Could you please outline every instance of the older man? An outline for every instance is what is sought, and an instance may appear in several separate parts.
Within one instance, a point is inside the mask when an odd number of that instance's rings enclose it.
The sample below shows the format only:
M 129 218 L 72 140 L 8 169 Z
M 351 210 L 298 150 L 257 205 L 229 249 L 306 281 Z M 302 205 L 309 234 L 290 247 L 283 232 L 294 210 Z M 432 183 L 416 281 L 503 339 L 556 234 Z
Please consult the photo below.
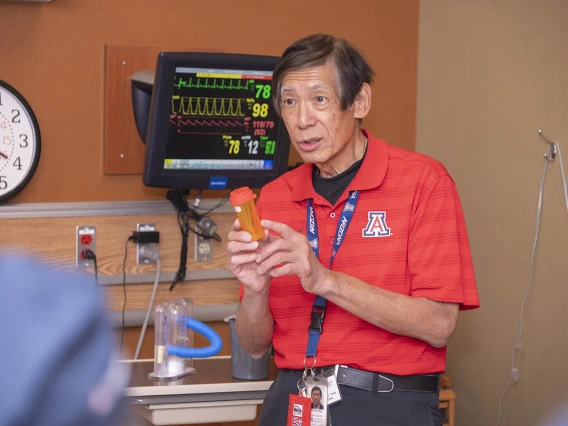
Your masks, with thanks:
M 298 381 L 304 374 L 333 368 L 342 399 L 326 402 L 333 425 L 442 425 L 438 404 L 439 374 L 445 370 L 446 345 L 455 329 L 459 309 L 475 309 L 479 304 L 464 217 L 453 180 L 443 166 L 431 158 L 388 145 L 360 127 L 371 107 L 371 86 L 374 73 L 362 54 L 347 41 L 319 33 L 294 42 L 283 54 L 274 72 L 275 105 L 287 128 L 294 147 L 306 163 L 263 187 L 257 204 L 267 236 L 258 243 L 235 222 L 228 239 L 229 268 L 242 283 L 242 303 L 235 322 L 242 347 L 254 356 L 262 356 L 273 344 L 276 364 L 281 370 L 263 405 L 259 425 L 285 425 L 289 394 L 298 393 Z

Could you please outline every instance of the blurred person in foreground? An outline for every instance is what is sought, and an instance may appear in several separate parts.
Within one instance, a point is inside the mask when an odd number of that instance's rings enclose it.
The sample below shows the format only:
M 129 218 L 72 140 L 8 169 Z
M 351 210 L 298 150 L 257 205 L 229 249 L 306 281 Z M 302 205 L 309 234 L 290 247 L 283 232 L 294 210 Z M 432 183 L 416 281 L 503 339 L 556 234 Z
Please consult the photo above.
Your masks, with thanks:
M 33 426 L 108 426 L 138 424 L 130 418 L 123 396 L 123 389 L 128 384 L 129 372 L 124 365 L 114 362 L 115 347 L 109 322 L 104 311 L 100 291 L 88 277 L 53 270 L 30 258 L 20 259 L 0 255 L 0 332 L 2 377 L 0 381 L 0 426 L 20 425 Z
M 568 404 L 565 404 L 555 410 L 554 410 L 552 414 L 547 417 L 545 421 L 538 424 L 541 426 L 568 426 Z

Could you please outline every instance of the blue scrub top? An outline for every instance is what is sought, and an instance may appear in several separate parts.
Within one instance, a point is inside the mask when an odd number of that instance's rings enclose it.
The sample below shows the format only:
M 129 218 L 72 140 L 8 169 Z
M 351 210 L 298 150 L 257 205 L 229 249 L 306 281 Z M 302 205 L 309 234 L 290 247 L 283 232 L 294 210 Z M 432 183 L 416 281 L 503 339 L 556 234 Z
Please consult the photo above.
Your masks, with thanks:
M 81 425 L 85 426 L 127 424 L 119 419 L 124 414 L 124 407 L 122 391 L 128 380 L 128 373 L 112 361 L 115 346 L 100 292 L 92 278 L 74 273 L 61 272 L 40 264 L 37 260 L 0 256 L 0 425 L 58 426 Z

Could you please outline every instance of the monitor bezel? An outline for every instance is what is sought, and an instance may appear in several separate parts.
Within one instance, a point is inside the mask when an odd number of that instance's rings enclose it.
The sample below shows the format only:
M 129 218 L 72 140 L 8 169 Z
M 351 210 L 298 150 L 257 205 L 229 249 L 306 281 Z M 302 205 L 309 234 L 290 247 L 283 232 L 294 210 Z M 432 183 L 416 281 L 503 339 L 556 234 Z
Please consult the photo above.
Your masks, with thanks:
M 274 168 L 270 170 L 223 170 L 222 173 L 212 170 L 164 169 L 164 162 L 166 154 L 166 143 L 158 143 L 159 139 L 167 139 L 169 130 L 169 108 L 174 88 L 173 85 L 156 84 L 171 76 L 172 80 L 177 67 L 185 67 L 219 69 L 273 71 L 279 58 L 274 56 L 226 53 L 198 52 L 162 52 L 158 55 L 148 123 L 148 127 L 143 175 L 143 181 L 146 186 L 186 190 L 197 189 L 232 189 L 244 186 L 260 188 L 287 171 L 290 146 L 290 139 L 284 123 L 279 116 L 278 121 L 277 141 L 274 159 Z M 226 178 L 226 187 L 212 186 L 211 178 Z M 162 116 L 158 117 L 156 111 L 161 112 Z

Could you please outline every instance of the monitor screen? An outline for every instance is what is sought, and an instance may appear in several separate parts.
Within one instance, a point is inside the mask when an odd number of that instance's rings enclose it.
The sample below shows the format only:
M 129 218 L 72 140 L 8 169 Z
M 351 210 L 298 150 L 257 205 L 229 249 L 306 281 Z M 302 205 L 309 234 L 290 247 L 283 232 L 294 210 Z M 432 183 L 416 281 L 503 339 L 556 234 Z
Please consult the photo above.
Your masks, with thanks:
M 158 58 L 149 116 L 144 173 L 145 185 L 181 189 L 216 189 L 235 188 L 240 186 L 261 187 L 286 171 L 290 144 L 287 132 L 272 104 L 273 91 L 272 82 L 272 71 L 279 58 L 267 56 L 214 53 L 161 53 Z

